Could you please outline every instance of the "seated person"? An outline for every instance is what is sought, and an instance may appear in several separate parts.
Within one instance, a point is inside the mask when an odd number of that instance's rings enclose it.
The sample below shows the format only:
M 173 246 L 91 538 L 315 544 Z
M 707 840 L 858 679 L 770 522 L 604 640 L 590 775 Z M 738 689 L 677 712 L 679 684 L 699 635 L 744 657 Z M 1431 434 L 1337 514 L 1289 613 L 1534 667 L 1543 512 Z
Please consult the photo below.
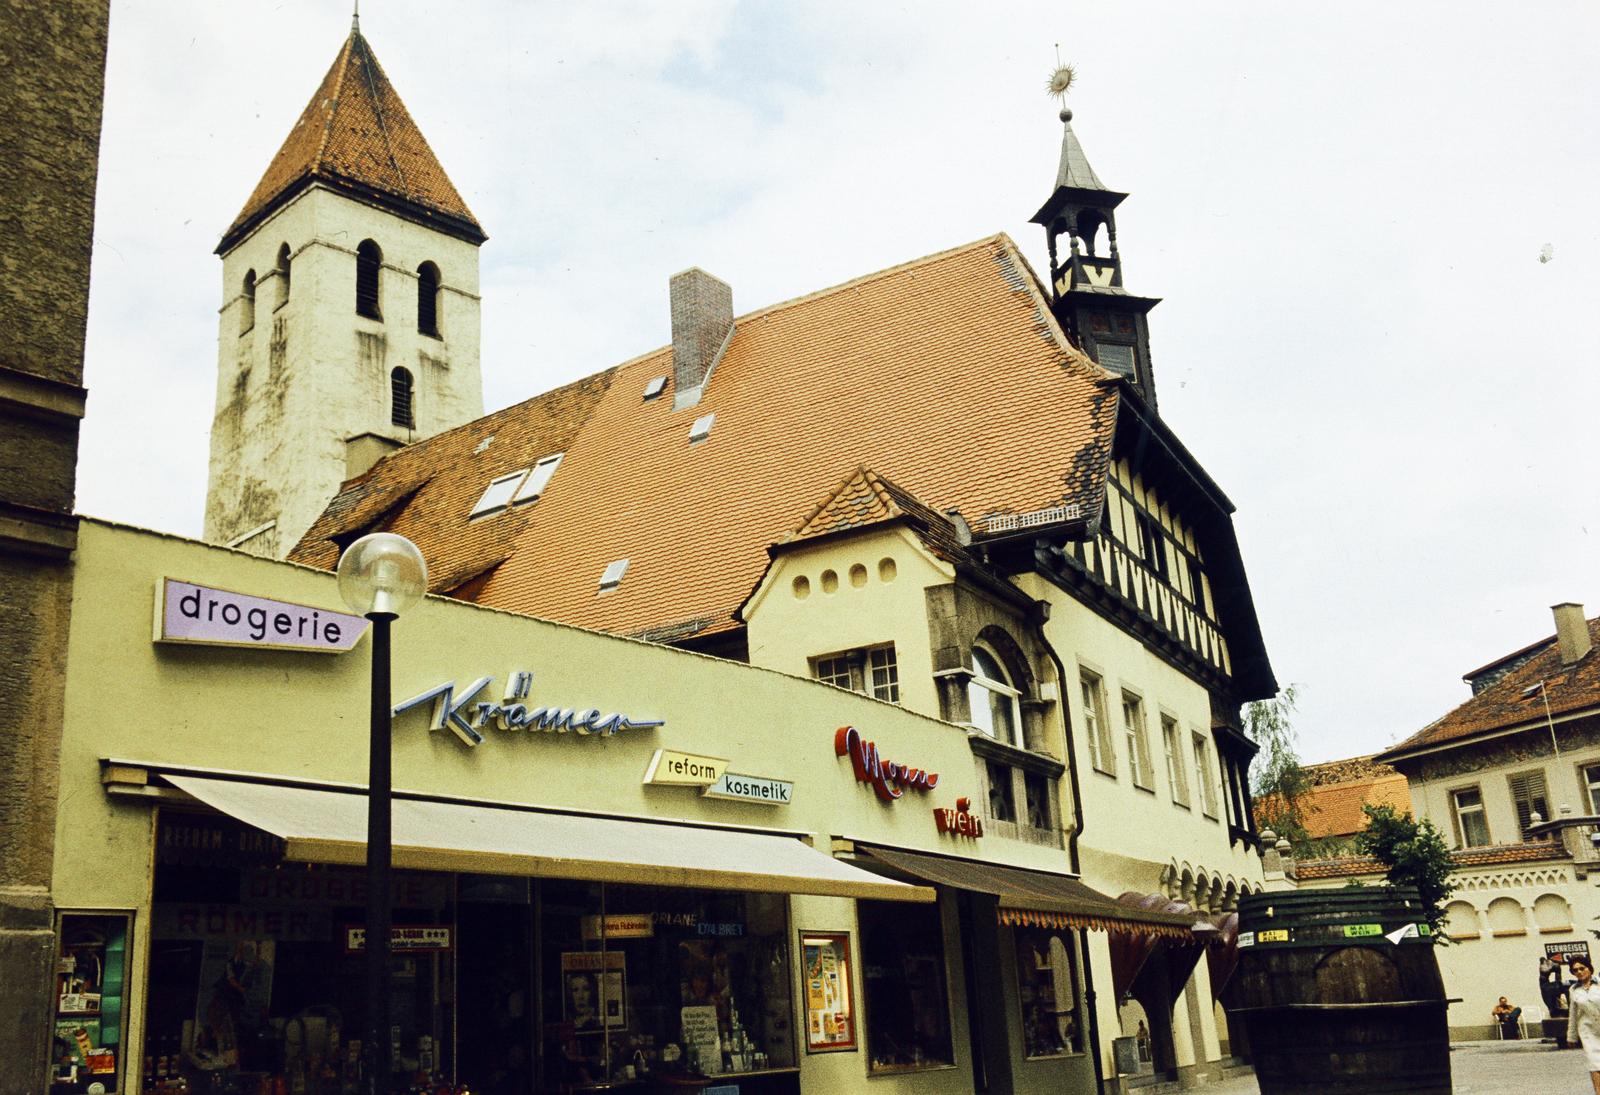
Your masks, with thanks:
M 1498 1003 L 1492 1010 L 1492 1016 L 1501 1026 L 1504 1037 L 1520 1037 L 1520 1032 L 1518 1024 L 1522 1009 L 1512 1006 L 1505 996 L 1501 996 Z

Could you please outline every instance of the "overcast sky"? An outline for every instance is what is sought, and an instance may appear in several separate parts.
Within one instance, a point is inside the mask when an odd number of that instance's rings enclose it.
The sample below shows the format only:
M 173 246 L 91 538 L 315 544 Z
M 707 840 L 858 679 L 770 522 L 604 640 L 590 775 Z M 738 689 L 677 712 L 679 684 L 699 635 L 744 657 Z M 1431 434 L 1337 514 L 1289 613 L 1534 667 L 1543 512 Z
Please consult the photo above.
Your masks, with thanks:
M 1075 127 L 1101 179 L 1132 194 L 1119 210 L 1119 240 L 1130 290 L 1165 299 L 1150 319 L 1161 412 L 1230 495 L 1259 614 L 1278 679 L 1301 685 L 1300 733 L 1308 760 L 1371 752 L 1419 729 L 1467 696 L 1461 673 L 1551 632 L 1550 604 L 1572 598 L 1600 614 L 1600 494 L 1593 469 L 1600 390 L 1600 64 L 1600 5 L 1588 3 L 927 3 L 809 2 L 457 3 L 367 0 L 362 31 L 490 239 L 482 249 L 485 407 L 494 409 L 669 342 L 668 275 L 697 264 L 730 281 L 739 313 L 1003 230 L 1043 269 L 1044 237 L 1027 219 L 1052 188 L 1061 128 L 1043 87 L 1057 56 L 1076 65 Z M 201 528 L 222 287 L 215 247 L 340 48 L 350 23 L 347 3 L 113 0 L 78 499 L 84 513 L 197 536 Z

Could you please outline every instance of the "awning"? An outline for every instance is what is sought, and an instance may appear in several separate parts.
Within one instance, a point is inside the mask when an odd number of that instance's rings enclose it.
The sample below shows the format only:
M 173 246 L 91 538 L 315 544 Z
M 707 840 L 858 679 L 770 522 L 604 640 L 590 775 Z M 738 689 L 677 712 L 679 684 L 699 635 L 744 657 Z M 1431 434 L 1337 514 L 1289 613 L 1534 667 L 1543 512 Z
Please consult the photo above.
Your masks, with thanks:
M 392 799 L 393 865 L 403 868 L 486 873 L 622 883 L 929 902 L 936 898 L 932 889 L 886 879 L 816 851 L 796 837 L 689 825 L 401 797 Z M 216 810 L 285 840 L 287 860 L 346 865 L 365 864 L 367 801 L 365 793 L 168 774 L 168 782 Z
M 888 867 L 935 884 L 995 895 L 999 902 L 998 916 L 1000 924 L 1058 929 L 1076 928 L 1190 939 L 1196 917 L 1130 908 L 1070 876 L 977 861 L 857 844 L 858 850 Z

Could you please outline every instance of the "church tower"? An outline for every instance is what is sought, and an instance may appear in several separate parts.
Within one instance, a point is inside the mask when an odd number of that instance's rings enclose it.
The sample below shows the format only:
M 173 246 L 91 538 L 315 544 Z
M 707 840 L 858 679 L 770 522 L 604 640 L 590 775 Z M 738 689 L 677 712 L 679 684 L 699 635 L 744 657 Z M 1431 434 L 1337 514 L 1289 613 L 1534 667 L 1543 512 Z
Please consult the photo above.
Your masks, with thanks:
M 1157 402 L 1150 359 L 1147 315 L 1160 299 L 1134 296 L 1125 290 L 1116 233 L 1115 209 L 1128 195 L 1108 189 L 1095 174 L 1073 130 L 1071 109 L 1060 111 L 1064 129 L 1060 163 L 1054 193 L 1030 220 L 1046 228 L 1049 253 L 1052 308 L 1060 324 L 1074 342 L 1105 369 L 1128 380 L 1154 410 Z
M 216 409 L 212 428 L 205 539 L 269 557 L 285 557 L 345 481 L 395 448 L 481 416 L 479 247 L 486 237 L 388 80 L 356 23 L 314 95 L 217 248 L 223 268 Z

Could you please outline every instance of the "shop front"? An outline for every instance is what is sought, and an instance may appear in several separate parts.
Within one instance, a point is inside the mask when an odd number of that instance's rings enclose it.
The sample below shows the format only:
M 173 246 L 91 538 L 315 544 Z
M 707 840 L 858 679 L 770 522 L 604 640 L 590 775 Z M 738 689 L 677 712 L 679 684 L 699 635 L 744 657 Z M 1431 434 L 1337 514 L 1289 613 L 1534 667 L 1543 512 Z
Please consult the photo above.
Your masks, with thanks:
M 709 1091 L 717 1095 L 864 1090 L 933 1092 L 1094 1090 L 1083 939 L 1100 899 L 1065 876 L 1061 849 L 987 838 L 969 807 L 981 786 L 964 730 L 872 700 L 780 674 L 432 598 L 396 623 L 390 1037 L 396 1090 L 507 1093 Z M 367 646 L 360 621 L 341 616 L 331 576 L 166 537 L 86 521 L 80 541 L 57 815 L 58 964 L 50 1090 L 56 1093 L 161 1091 L 317 1095 L 364 1090 Z M 191 609 L 204 627 L 172 623 Z

